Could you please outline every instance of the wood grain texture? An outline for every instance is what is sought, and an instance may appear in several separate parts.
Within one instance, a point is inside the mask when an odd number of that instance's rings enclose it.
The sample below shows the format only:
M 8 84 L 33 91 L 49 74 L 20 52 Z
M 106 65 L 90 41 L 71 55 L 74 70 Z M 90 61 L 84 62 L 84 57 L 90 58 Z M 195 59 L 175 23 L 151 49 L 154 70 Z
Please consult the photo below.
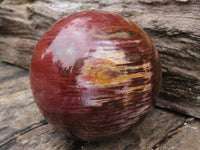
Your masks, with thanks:
M 0 66 L 0 75 L 1 73 L 0 80 L 0 107 L 1 111 L 0 112 L 0 141 L 1 145 L 8 142 L 12 139 L 15 139 L 20 133 L 30 129 L 38 125 L 43 118 L 40 114 L 33 100 L 31 93 L 29 82 L 29 74 L 26 70 L 1 63 Z
M 160 147 L 164 150 L 173 150 L 173 149 L 177 150 L 181 150 L 185 149 L 190 150 L 195 150 L 199 149 L 199 144 L 198 144 L 200 140 L 200 124 L 199 120 L 195 120 L 193 121 L 188 123 L 184 123 L 184 125 L 183 127 L 176 130 L 176 136 L 172 135 L 170 135 L 174 138 L 172 138 L 165 143 L 167 144 L 164 144 Z M 192 142 L 191 142 L 187 139 L 191 139 L 194 141 Z
M 51 0 L 39 1 L 41 0 L 33 1 L 23 0 L 17 1 L 5 0 L 0 6 L 0 59 L 4 61 L 12 63 L 28 69 L 30 65 L 30 60 L 34 47 L 41 35 L 45 32 L 47 28 L 61 18 L 68 15 L 79 11 L 96 9 L 105 10 L 118 13 L 132 20 L 141 26 L 149 35 L 152 39 L 160 55 L 161 59 L 163 75 L 163 82 L 159 101 L 156 103 L 160 107 L 167 108 L 199 118 L 200 118 L 200 75 L 199 77 L 200 71 L 200 30 L 199 26 L 200 22 L 200 1 L 196 0 L 177 0 L 173 1 L 167 0 L 118 0 L 108 1 L 102 0 L 98 1 L 80 0 L 72 0 L 65 2 L 60 0 L 56 1 Z

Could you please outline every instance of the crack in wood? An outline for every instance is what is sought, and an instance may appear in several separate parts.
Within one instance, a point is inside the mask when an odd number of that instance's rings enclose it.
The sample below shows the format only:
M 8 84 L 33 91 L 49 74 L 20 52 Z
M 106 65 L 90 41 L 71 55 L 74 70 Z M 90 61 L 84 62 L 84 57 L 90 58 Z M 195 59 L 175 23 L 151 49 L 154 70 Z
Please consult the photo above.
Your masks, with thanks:
M 152 150 L 156 150 L 161 149 L 163 145 L 169 141 L 169 140 L 175 136 L 180 132 L 181 132 L 185 125 L 192 122 L 192 121 L 195 119 L 190 117 L 186 119 L 185 120 L 182 124 L 181 124 L 167 133 L 164 137 L 165 138 L 163 138 L 157 143 L 152 147 Z
M 90 143 L 91 142 L 85 141 L 81 141 L 77 140 L 75 141 L 70 145 L 69 149 L 72 150 L 79 150 L 84 149 L 82 148 Z
M 46 130 L 48 131 L 45 131 L 39 134 L 35 137 L 28 140 L 29 141 L 25 143 L 27 144 L 36 138 L 37 138 L 42 135 L 47 133 L 51 131 L 50 130 Z
M 21 70 L 19 71 L 18 71 L 9 76 L 8 76 L 1 78 L 0 79 L 0 84 L 2 84 L 10 80 L 16 80 L 22 77 L 28 76 L 26 75 L 28 74 L 26 70 Z
M 30 125 L 25 128 L 22 129 L 15 132 L 11 135 L 8 137 L 7 137 L 0 141 L 1 145 L 0 143 L 0 148 L 1 148 L 12 141 L 17 139 L 19 137 L 31 131 L 40 127 L 48 124 L 49 123 L 45 120 L 42 120 L 36 123 L 34 123 Z
M 131 147 L 135 145 L 136 144 L 131 143 L 127 145 L 123 150 L 128 150 L 130 146 Z

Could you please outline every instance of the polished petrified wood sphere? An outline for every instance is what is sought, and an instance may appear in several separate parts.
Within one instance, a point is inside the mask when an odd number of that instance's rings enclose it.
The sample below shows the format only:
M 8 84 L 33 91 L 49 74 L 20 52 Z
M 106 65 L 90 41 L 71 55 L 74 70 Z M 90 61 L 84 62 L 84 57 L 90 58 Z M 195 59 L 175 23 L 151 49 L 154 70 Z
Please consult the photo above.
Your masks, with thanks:
M 123 18 L 119 15 L 101 11 L 86 11 L 71 15 L 61 20 L 48 29 L 46 33 L 41 38 L 36 47 L 32 58 L 30 74 L 31 85 L 35 101 L 45 118 L 53 125 L 69 136 L 83 140 L 99 140 L 115 136 L 125 131 L 141 120 L 145 115 L 149 113 L 158 94 L 161 78 L 159 58 L 156 50 L 146 33 L 137 25 L 131 21 Z

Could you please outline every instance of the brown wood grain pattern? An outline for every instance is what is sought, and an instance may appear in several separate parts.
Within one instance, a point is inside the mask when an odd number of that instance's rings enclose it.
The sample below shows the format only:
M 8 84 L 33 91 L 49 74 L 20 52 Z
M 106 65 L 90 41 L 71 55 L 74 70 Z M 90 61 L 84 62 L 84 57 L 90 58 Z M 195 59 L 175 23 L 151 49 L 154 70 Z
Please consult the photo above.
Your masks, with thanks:
M 185 123 L 183 127 L 175 131 L 177 132 L 176 136 L 170 135 L 174 138 L 172 138 L 166 142 L 166 144 L 161 145 L 162 149 L 169 149 L 184 150 L 182 149 L 192 150 L 199 149 L 199 144 L 198 144 L 200 140 L 200 122 L 196 120 L 193 121 L 188 123 Z M 191 142 L 187 139 L 193 139 L 193 142 Z

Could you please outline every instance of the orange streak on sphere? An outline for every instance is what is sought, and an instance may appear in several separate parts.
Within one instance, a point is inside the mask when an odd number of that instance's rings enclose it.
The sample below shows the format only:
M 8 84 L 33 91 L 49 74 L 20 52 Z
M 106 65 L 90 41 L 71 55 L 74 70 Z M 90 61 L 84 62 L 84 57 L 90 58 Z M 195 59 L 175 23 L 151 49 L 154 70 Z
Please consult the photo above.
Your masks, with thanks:
M 151 41 L 145 32 L 134 23 L 118 15 L 100 11 L 86 11 L 71 15 L 61 20 L 48 29 L 46 33 L 41 38 L 36 47 L 32 58 L 30 75 L 31 85 L 35 101 L 41 112 L 48 121 L 57 128 L 61 130 L 69 136 L 83 140 L 100 140 L 118 135 L 127 130 L 142 119 L 146 115 L 149 113 L 158 94 L 161 80 L 161 75 L 159 59 L 157 52 Z

